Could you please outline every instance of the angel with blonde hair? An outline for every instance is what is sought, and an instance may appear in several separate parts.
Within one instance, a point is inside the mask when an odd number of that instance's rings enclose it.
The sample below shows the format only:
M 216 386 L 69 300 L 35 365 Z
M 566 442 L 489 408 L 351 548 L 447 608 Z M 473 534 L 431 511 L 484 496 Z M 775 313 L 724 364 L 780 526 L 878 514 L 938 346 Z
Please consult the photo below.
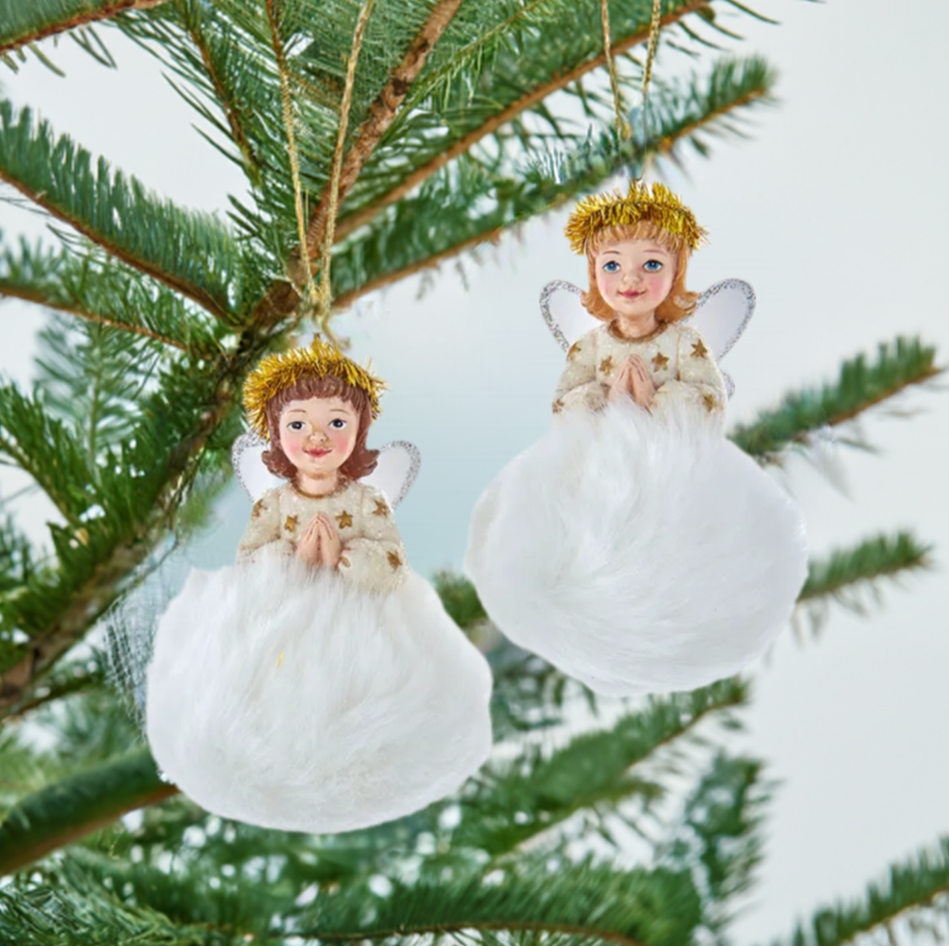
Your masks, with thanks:
M 665 186 L 632 182 L 628 192 L 590 196 L 578 204 L 565 229 L 572 249 L 588 258 L 590 285 L 585 293 L 565 282 L 550 283 L 542 295 L 542 312 L 552 332 L 566 352 L 566 364 L 553 394 L 551 431 L 507 466 L 487 488 L 472 515 L 465 566 L 489 615 L 507 636 L 603 694 L 626 695 L 692 689 L 737 672 L 762 653 L 786 623 L 807 571 L 801 511 L 779 486 L 724 436 L 723 420 L 731 384 L 717 364 L 748 324 L 755 301 L 750 286 L 730 279 L 699 295 L 686 289 L 687 263 L 706 235 L 689 208 Z

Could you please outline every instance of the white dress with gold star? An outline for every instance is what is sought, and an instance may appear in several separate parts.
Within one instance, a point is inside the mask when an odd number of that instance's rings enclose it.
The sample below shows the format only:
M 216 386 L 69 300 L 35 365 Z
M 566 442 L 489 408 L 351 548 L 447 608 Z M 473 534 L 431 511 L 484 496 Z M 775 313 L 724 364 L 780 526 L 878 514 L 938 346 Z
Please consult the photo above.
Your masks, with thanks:
M 723 436 L 723 419 L 727 396 L 722 376 L 702 337 L 690 326 L 670 324 L 651 337 L 629 341 L 602 324 L 573 345 L 555 393 L 551 431 L 507 466 L 485 491 L 472 516 L 465 566 L 489 615 L 509 638 L 602 694 L 625 695 L 689 690 L 733 674 L 760 655 L 786 623 L 807 571 L 802 519 L 796 505 L 758 465 Z M 607 394 L 615 374 L 630 353 L 642 357 L 658 389 L 650 412 L 626 396 L 610 401 Z
M 407 815 L 457 789 L 486 759 L 492 743 L 488 703 L 492 681 L 487 663 L 445 612 L 432 587 L 407 567 L 403 545 L 384 494 L 361 482 L 349 482 L 332 495 L 317 498 L 301 494 L 290 484 L 268 491 L 256 504 L 235 565 L 212 573 L 195 570 L 160 620 L 147 679 L 146 726 L 151 749 L 162 771 L 197 803 L 217 814 L 267 827 L 323 833 L 353 830 Z M 295 557 L 295 543 L 314 515 L 321 512 L 331 515 L 343 547 L 338 569 L 314 568 Z

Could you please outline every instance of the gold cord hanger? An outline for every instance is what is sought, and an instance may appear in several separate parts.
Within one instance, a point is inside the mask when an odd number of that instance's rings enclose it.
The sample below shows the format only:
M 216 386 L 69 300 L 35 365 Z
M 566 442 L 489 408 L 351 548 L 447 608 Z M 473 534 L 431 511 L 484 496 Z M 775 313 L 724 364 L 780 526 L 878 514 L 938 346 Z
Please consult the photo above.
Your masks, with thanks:
M 318 334 L 326 333 L 332 340 L 329 324 L 332 302 L 330 270 L 339 198 L 339 184 L 357 63 L 368 20 L 376 0 L 367 0 L 360 14 L 354 34 L 340 109 L 340 120 L 332 162 L 326 232 L 321 254 L 321 277 L 319 290 L 315 287 L 311 262 L 308 255 L 306 205 L 301 184 L 289 74 L 272 9 L 272 0 L 268 0 L 275 49 L 280 77 L 284 121 L 295 201 L 295 210 L 298 228 L 300 261 L 305 273 L 305 285 L 301 307 L 302 314 L 312 313 Z
M 653 0 L 653 4 L 646 61 L 641 87 L 642 103 L 642 142 L 641 146 L 642 160 L 640 171 L 634 180 L 640 180 L 645 170 L 645 156 L 648 137 L 648 93 L 661 25 L 661 0 Z M 601 0 L 601 16 L 604 40 L 604 50 L 610 81 L 616 120 L 616 129 L 620 140 L 628 140 L 632 135 L 632 128 L 624 113 L 620 87 L 612 51 L 609 19 L 608 0 Z
M 349 58 L 340 116 L 340 120 L 332 167 L 326 231 L 321 257 L 321 282 L 316 317 L 318 332 L 325 332 L 332 337 L 328 327 L 332 302 L 330 275 L 332 249 L 334 241 L 338 206 L 339 184 L 357 62 L 365 31 L 375 0 L 367 0 L 362 10 L 355 30 L 352 49 Z M 301 244 L 306 254 L 306 240 Z

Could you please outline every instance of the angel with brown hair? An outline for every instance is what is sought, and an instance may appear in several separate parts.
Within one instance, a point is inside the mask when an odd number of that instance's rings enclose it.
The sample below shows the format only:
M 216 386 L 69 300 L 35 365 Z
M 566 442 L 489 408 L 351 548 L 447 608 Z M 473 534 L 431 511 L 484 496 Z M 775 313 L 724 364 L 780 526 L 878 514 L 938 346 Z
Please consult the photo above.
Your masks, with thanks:
M 234 456 L 238 476 L 256 501 L 234 565 L 212 573 L 194 570 L 159 622 L 146 684 L 146 731 L 154 757 L 168 778 L 210 812 L 267 827 L 314 832 L 349 831 L 397 818 L 420 809 L 458 788 L 487 758 L 491 744 L 489 701 L 492 680 L 486 661 L 446 613 L 432 587 L 410 569 L 392 511 L 415 475 L 401 472 L 377 479 L 384 459 L 398 461 L 400 443 L 375 451 L 366 445 L 384 383 L 333 347 L 317 339 L 312 346 L 266 357 L 246 380 L 244 400 L 252 433 L 240 438 Z

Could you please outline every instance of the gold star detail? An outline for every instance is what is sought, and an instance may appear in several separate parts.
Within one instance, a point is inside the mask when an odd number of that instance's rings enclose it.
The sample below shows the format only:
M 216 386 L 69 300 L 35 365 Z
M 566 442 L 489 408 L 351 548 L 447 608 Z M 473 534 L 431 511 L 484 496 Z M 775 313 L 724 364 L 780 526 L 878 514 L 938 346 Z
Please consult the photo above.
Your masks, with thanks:
M 402 564 L 400 556 L 395 551 L 391 551 L 387 553 L 387 558 L 389 563 L 394 570 L 398 569 Z
M 578 341 L 572 345 L 569 349 L 567 355 L 567 359 L 571 362 L 582 349 Z
M 703 395 L 703 402 L 708 412 L 713 411 L 717 405 L 716 397 L 708 392 Z
M 380 516 L 384 517 L 388 516 L 389 508 L 385 500 L 380 499 L 375 501 L 375 508 L 373 512 L 373 516 Z
M 350 568 L 350 563 L 349 559 L 342 555 L 341 554 L 339 561 L 339 565 L 343 567 Z
M 669 358 L 661 353 L 657 353 L 652 360 L 652 365 L 655 371 L 659 371 L 665 369 L 669 362 Z
M 343 529 L 351 527 L 353 522 L 352 516 L 345 510 L 344 510 L 335 517 L 337 521 L 339 528 Z
M 709 352 L 701 339 L 692 345 L 692 357 L 697 358 L 705 358 Z
M 252 511 L 252 518 L 258 518 L 265 507 L 263 499 L 259 499 L 254 505 Z
M 285 530 L 291 533 L 295 531 L 298 520 L 297 516 L 290 515 L 286 517 L 284 525 Z
M 553 402 L 552 407 L 553 413 L 557 414 L 561 413 L 564 407 L 564 403 L 562 398 L 558 398 Z
M 614 367 L 612 356 L 608 356 L 600 362 L 599 369 L 602 372 L 608 374 L 612 372 Z

